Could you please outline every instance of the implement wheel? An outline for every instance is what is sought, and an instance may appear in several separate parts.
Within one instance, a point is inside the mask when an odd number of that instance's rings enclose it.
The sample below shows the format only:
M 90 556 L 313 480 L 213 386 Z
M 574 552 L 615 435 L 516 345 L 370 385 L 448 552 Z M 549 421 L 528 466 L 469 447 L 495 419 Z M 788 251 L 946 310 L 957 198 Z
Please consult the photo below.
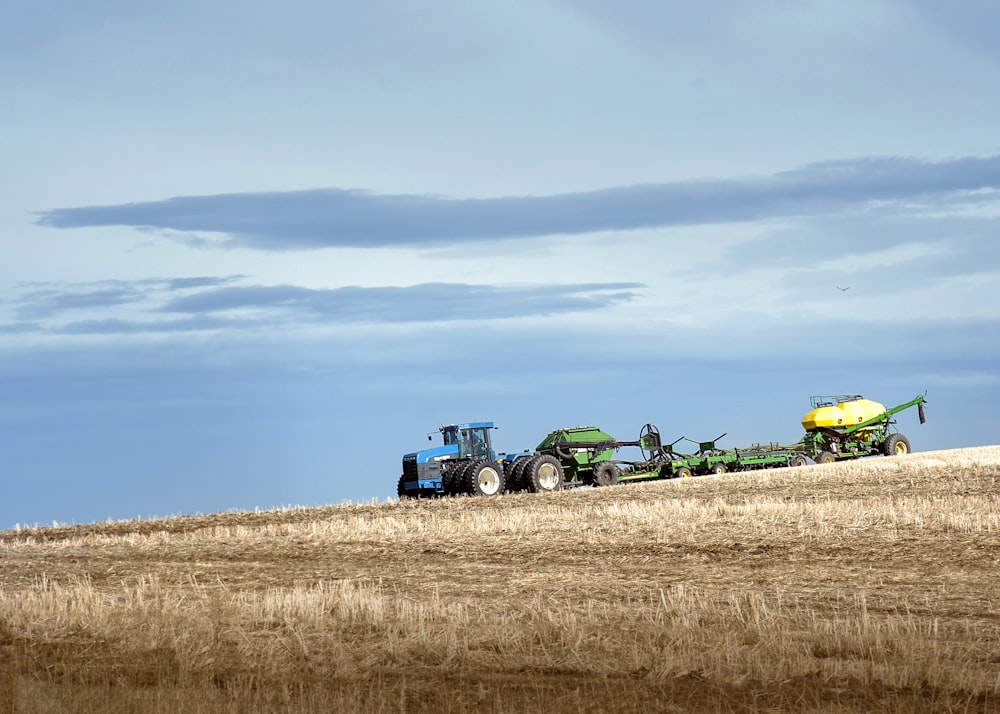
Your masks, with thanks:
M 675 472 L 674 476 L 677 478 L 692 478 L 693 474 L 690 468 L 686 466 L 682 466 Z
M 789 458 L 788 465 L 790 467 L 798 467 L 807 465 L 806 457 L 800 454 L 799 455 L 795 455 Z
M 836 461 L 836 457 L 833 453 L 826 451 L 820 451 L 815 458 L 815 462 L 818 464 L 823 464 L 832 463 Z
M 714 462 L 708 469 L 708 473 L 714 475 L 718 475 L 726 472 L 727 470 L 726 464 L 722 462 Z
M 561 490 L 564 485 L 564 473 L 561 465 L 555 457 L 546 454 L 537 456 L 531 459 L 525 468 L 523 475 L 529 490 L 533 492 L 552 492 Z
M 883 445 L 883 454 L 887 456 L 897 456 L 909 454 L 911 450 L 910 444 L 907 438 L 901 434 L 891 434 L 886 440 Z
M 610 462 L 606 461 L 596 465 L 594 469 L 594 482 L 596 486 L 610 486 L 619 484 L 619 475 L 618 468 Z
M 499 465 L 488 461 L 478 461 L 470 465 L 465 471 L 465 478 L 468 492 L 475 496 L 495 496 L 504 490 L 505 481 L 502 469 Z

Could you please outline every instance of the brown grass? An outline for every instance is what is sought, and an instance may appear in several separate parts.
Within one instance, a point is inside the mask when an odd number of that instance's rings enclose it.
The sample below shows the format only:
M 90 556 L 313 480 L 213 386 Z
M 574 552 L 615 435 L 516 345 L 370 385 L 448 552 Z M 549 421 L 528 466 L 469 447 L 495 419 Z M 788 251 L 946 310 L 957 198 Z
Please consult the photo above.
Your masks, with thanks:
M 573 491 L 544 496 L 516 494 L 493 499 L 466 498 L 197 516 L 0 532 L 0 714 L 16 699 L 16 712 L 473 711 L 522 712 L 693 711 L 1000 711 L 1000 446 L 829 465 Z

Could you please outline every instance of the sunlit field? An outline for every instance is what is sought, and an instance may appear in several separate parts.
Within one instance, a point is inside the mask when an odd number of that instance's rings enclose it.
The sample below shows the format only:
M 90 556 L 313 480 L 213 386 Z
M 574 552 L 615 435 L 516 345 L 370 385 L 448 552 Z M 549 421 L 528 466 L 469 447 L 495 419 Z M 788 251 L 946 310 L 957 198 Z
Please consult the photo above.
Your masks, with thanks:
M 525 494 L 233 513 L 0 532 L 0 712 L 230 712 L 315 711 L 433 712 L 788 711 L 849 712 L 1000 712 L 1000 446 L 537 495 Z

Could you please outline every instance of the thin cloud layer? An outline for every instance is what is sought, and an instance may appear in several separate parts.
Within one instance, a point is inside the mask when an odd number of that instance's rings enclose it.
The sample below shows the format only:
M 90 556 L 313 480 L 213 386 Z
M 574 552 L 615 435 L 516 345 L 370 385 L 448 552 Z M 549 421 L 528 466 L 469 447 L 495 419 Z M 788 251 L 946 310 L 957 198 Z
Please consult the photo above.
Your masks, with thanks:
M 369 247 L 452 244 L 472 241 L 682 225 L 747 221 L 832 212 L 860 204 L 923 199 L 958 192 L 1000 188 L 1000 155 L 982 158 L 968 157 L 939 162 L 900 158 L 870 158 L 810 164 L 802 168 L 767 176 L 640 185 L 558 195 L 467 199 L 422 195 L 384 195 L 358 190 L 337 189 L 179 197 L 143 203 L 53 209 L 39 214 L 37 224 L 58 228 L 121 226 L 195 234 L 206 232 L 226 234 L 229 244 L 265 250 L 283 250 L 328 247 Z
M 81 285 L 41 284 L 27 286 L 34 288 L 20 295 L 15 302 L 15 314 L 22 319 L 43 319 L 67 312 L 94 309 L 107 309 L 141 302 L 156 294 L 167 294 L 224 285 L 239 279 L 244 276 L 213 277 L 201 276 L 197 277 L 169 279 L 154 278 L 136 281 L 116 280 L 98 281 Z
M 209 291 L 171 301 L 162 309 L 166 312 L 205 313 L 252 309 L 278 309 L 338 322 L 432 322 L 468 319 L 496 319 L 595 310 L 633 299 L 636 295 L 634 289 L 644 287 L 638 283 L 515 286 L 433 283 L 406 287 L 387 287 L 367 288 L 352 286 L 333 289 L 312 289 L 289 285 L 273 286 L 232 287 Z
M 950 275 L 972 275 L 997 272 L 1000 267 L 1000 242 L 994 240 L 1000 228 L 1000 217 L 950 215 L 940 216 L 914 215 L 914 211 L 905 209 L 888 215 L 865 214 L 830 217 L 820 221 L 789 222 L 728 250 L 725 259 L 726 268 L 741 271 L 752 266 L 781 266 L 786 268 L 821 265 L 839 257 L 851 257 L 841 269 L 846 279 L 864 272 L 881 273 L 884 281 L 886 260 L 879 260 L 878 255 L 896 253 L 898 263 L 908 262 L 907 278 L 937 279 Z
M 215 330 L 241 330 L 269 326 L 324 325 L 376 323 L 450 322 L 460 320 L 484 321 L 600 310 L 637 298 L 641 283 L 596 283 L 561 285 L 476 285 L 453 283 L 436 283 L 399 287 L 313 289 L 298 286 L 224 285 L 232 279 L 207 280 L 195 279 L 170 282 L 142 282 L 97 288 L 92 284 L 33 291 L 23 296 L 15 311 L 18 317 L 35 319 L 0 325 L 0 334 L 42 333 L 72 335 L 122 335 L 146 333 L 173 333 Z M 121 317 L 118 309 L 128 302 L 133 308 L 132 316 Z M 84 310 L 91 314 L 83 319 L 76 317 Z M 177 295 L 177 285 L 184 288 L 183 294 Z

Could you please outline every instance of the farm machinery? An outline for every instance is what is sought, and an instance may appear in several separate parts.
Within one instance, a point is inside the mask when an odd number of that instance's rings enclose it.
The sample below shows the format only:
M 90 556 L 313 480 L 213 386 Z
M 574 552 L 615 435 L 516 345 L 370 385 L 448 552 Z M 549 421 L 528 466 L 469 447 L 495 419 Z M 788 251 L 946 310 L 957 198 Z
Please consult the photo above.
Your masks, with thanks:
M 596 427 L 588 426 L 558 429 L 551 432 L 530 452 L 496 453 L 489 440 L 493 422 L 442 425 L 443 445 L 405 455 L 396 493 L 401 497 L 456 495 L 495 495 L 505 491 L 549 492 L 582 485 L 609 486 L 622 482 L 723 473 L 730 470 L 802 465 L 807 463 L 805 457 L 784 447 L 756 447 L 740 450 L 727 450 L 717 447 L 716 440 L 698 443 L 697 453 L 685 454 L 673 449 L 682 439 L 664 446 L 657 427 L 646 423 L 636 441 L 620 441 Z M 644 457 L 637 461 L 615 460 L 614 453 L 624 447 L 638 447 Z
M 444 425 L 440 429 L 444 445 L 407 454 L 403 458 L 403 473 L 399 479 L 397 492 L 400 497 L 470 494 L 475 495 L 495 495 L 506 490 L 541 492 L 557 491 L 565 486 L 568 472 L 571 481 L 589 479 L 592 483 L 600 462 L 607 462 L 616 449 L 640 442 L 620 442 L 595 427 L 582 427 L 554 431 L 547 436 L 533 452 L 497 453 L 491 445 L 490 432 L 496 426 L 489 421 Z M 605 468 L 600 474 L 600 480 L 612 480 Z
M 400 497 L 415 496 L 455 495 L 461 493 L 490 496 L 502 492 L 506 485 L 506 470 L 503 463 L 507 454 L 497 454 L 491 443 L 490 432 L 495 426 L 493 422 L 471 422 L 473 423 L 442 425 L 439 430 L 444 438 L 441 446 L 406 454 L 402 460 L 403 473 L 399 479 L 397 492 Z M 551 480 L 553 470 L 550 465 L 538 479 Z
M 645 424 L 636 441 L 620 441 L 594 425 L 552 430 L 532 451 L 506 453 L 493 450 L 490 433 L 495 423 L 486 421 L 440 426 L 443 445 L 404 455 L 397 491 L 399 498 L 466 494 L 490 497 L 506 491 L 550 492 L 577 486 L 610 486 L 625 482 L 687 477 L 757 469 L 805 466 L 810 458 L 818 464 L 873 455 L 902 455 L 911 451 L 908 438 L 891 430 L 895 414 L 917 405 L 921 424 L 925 422 L 924 395 L 890 409 L 856 394 L 829 397 L 811 397 L 812 410 L 801 419 L 806 433 L 798 443 L 786 447 L 775 443 L 732 449 L 719 448 L 718 442 L 725 434 L 703 443 L 683 437 L 665 445 L 655 424 Z M 617 450 L 637 446 L 643 457 L 633 461 L 614 459 Z M 682 441 L 696 446 L 690 454 L 676 449 Z
M 919 421 L 922 425 L 926 420 L 924 409 L 925 395 L 919 395 L 912 400 L 888 409 L 880 403 L 865 399 L 860 395 L 839 395 L 827 397 L 811 397 L 811 404 L 813 409 L 802 418 L 802 425 L 806 432 L 800 443 L 802 450 L 818 463 L 828 463 L 841 460 L 881 454 L 887 456 L 908 454 L 911 449 L 910 442 L 904 435 L 891 431 L 895 415 L 914 406 L 918 408 Z

